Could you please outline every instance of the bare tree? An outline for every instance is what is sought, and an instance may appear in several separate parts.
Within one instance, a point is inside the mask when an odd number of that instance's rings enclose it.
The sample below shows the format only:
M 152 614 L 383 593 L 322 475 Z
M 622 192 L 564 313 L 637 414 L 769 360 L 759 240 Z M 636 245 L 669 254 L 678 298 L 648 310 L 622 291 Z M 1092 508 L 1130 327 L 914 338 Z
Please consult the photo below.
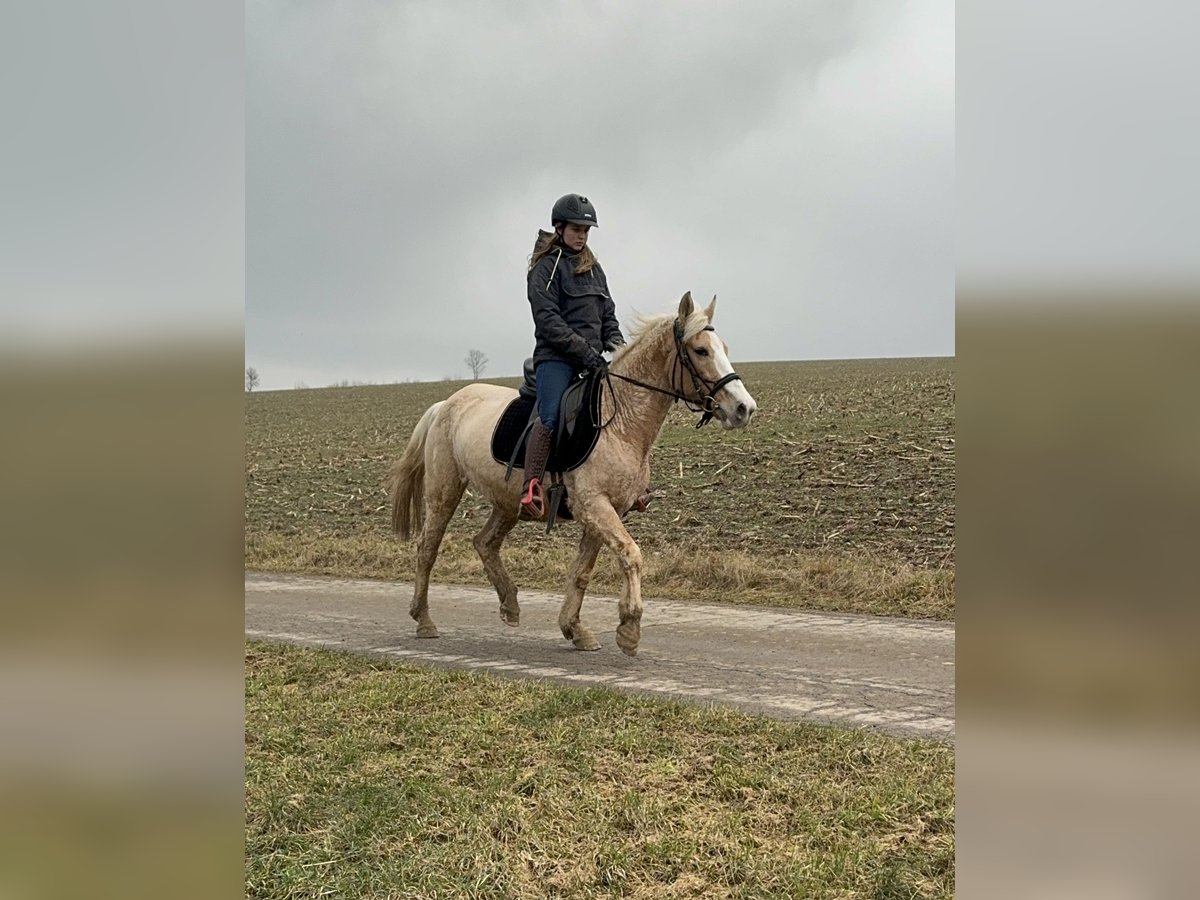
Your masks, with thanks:
M 245 383 L 247 392 L 251 392 L 260 384 L 260 377 L 255 367 L 247 367 L 245 370 Z
M 478 380 L 488 363 L 488 358 L 479 349 L 471 349 L 464 361 L 465 365 L 471 370 L 473 379 Z

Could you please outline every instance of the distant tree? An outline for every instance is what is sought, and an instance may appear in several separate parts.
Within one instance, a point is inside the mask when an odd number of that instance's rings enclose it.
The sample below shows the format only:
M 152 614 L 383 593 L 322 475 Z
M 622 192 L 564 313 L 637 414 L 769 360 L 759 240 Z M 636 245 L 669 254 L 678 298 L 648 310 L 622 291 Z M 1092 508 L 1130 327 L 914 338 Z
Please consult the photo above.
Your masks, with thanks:
M 464 361 L 465 365 L 471 370 L 473 379 L 478 380 L 488 363 L 488 358 L 479 349 L 471 349 Z
M 247 392 L 251 392 L 260 384 L 260 377 L 255 367 L 247 367 L 245 370 L 245 383 Z

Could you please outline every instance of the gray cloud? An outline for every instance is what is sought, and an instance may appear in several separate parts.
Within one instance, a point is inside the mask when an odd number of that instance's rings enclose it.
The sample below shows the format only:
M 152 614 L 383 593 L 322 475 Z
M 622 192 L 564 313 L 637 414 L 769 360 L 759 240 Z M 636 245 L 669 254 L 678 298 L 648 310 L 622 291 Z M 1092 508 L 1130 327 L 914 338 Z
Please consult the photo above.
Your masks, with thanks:
M 736 360 L 953 353 L 953 6 L 833 3 L 707 4 L 452 4 L 412 2 L 396 6 L 257 3 L 247 6 L 247 354 L 269 388 L 352 379 L 436 378 L 462 372 L 465 350 L 477 346 L 491 357 L 488 375 L 514 374 L 533 343 L 524 289 L 525 259 L 554 199 L 568 190 L 586 193 L 596 202 L 602 223 L 591 241 L 609 276 L 621 316 L 666 310 L 684 290 L 721 297 L 718 325 Z

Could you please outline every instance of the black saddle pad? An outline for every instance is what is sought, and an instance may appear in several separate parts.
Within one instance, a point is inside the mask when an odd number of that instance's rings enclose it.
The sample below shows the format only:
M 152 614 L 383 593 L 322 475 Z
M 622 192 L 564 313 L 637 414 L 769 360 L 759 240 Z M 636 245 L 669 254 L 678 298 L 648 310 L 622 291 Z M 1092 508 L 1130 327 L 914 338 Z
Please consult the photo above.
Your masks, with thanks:
M 591 453 L 599 437 L 600 398 L 603 379 L 594 377 L 574 381 L 564 395 L 560 411 L 560 420 L 546 468 L 546 472 L 557 473 L 571 471 L 583 463 Z M 491 442 L 491 451 L 495 460 L 506 465 L 512 460 L 514 468 L 523 468 L 526 441 L 529 428 L 536 413 L 536 399 L 521 393 L 506 407 L 495 427 Z

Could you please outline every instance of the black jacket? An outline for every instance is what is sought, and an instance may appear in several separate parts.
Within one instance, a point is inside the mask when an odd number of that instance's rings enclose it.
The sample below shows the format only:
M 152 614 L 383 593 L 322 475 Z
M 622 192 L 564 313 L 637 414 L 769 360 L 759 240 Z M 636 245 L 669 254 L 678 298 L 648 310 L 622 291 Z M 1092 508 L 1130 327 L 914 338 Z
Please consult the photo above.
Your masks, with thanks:
M 576 275 L 575 270 L 577 255 L 561 247 L 556 247 L 537 261 L 528 274 L 528 295 L 534 320 L 536 345 L 533 357 L 534 364 L 549 360 L 561 360 L 583 368 L 599 360 L 601 351 L 624 344 L 604 272 L 597 261 L 588 272 Z

